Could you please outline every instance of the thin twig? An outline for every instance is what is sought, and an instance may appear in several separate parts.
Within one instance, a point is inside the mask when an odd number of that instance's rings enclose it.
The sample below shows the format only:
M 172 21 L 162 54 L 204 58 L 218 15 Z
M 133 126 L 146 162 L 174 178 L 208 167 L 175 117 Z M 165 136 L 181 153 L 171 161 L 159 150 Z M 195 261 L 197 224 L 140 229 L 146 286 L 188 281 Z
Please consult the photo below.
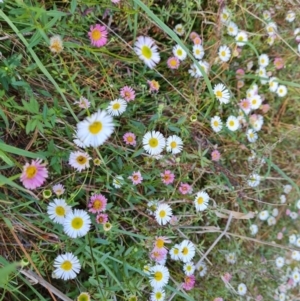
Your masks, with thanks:
M 56 288 L 48 282 L 41 277 L 37 275 L 37 274 L 30 270 L 27 270 L 21 269 L 20 272 L 22 274 L 28 278 L 32 281 L 33 281 L 40 284 L 44 287 L 49 291 L 50 291 L 58 297 L 64 301 L 74 301 L 71 299 Z
M 230 213 L 228 219 L 225 229 L 223 231 L 210 247 L 198 262 L 195 267 L 196 267 L 197 270 L 199 268 L 201 263 L 207 256 L 219 241 L 222 237 L 226 234 L 231 222 L 233 215 L 232 217 L 232 213 Z

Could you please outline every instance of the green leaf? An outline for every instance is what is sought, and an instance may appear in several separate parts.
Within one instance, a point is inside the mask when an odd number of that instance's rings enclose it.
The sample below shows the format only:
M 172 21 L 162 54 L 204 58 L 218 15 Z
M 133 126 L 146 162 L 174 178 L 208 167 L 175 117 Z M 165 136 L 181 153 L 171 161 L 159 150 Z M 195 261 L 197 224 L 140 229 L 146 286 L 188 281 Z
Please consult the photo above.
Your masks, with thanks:
M 71 3 L 71 12 L 73 15 L 75 11 L 77 6 L 77 0 L 72 0 Z
M 12 272 L 16 271 L 16 269 L 18 265 L 18 263 L 14 262 L 16 263 L 11 263 L 5 266 L 0 269 L 0 287 L 5 288 L 9 280 L 9 276 Z
M 0 143 L 0 150 L 2 150 L 4 152 L 12 153 L 17 155 L 27 157 L 37 159 L 35 158 L 45 159 L 45 156 L 41 154 L 34 153 L 11 146 L 5 143 L 1 142 Z
M 11 166 L 14 166 L 15 165 L 13 161 L 3 152 L 0 150 L 0 158 L 6 163 Z
M 2 109 L 0 107 L 0 115 L 5 123 L 5 124 L 8 129 L 9 125 L 8 119 Z

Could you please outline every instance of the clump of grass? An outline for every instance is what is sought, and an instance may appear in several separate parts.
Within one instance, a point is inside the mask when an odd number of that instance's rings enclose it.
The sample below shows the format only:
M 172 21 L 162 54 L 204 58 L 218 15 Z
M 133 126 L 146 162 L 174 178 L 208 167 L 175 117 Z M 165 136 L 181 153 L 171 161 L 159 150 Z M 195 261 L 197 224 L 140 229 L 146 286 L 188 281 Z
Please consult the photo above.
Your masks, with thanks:
M 1 228 L 0 284 L 4 300 L 54 300 L 58 298 L 65 300 L 211 300 L 243 299 L 256 300 L 295 300 L 298 294 L 300 250 L 300 237 L 297 223 L 300 206 L 298 175 L 299 83 L 297 79 L 298 66 L 293 62 L 299 59 L 297 24 L 299 16 L 293 16 L 293 8 L 284 3 L 275 8 L 247 3 L 225 6 L 224 2 L 207 1 L 203 4 L 181 1 L 143 3 L 139 1 L 105 1 L 95 4 L 91 1 L 55 4 L 48 2 L 42 6 L 37 3 L 7 1 L 1 3 L 2 36 L 0 70 L 0 139 L 1 168 L 0 181 Z

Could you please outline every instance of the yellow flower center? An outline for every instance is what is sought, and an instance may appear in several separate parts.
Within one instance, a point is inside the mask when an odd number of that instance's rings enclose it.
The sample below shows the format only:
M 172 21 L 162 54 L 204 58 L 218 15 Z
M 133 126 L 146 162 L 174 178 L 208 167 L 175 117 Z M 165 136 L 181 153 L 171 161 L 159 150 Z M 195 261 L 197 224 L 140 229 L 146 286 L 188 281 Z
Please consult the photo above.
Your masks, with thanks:
M 265 61 L 264 59 L 261 59 L 261 60 L 262 65 Z
M 77 230 L 81 229 L 84 223 L 82 218 L 80 217 L 76 217 L 72 220 L 71 224 L 72 228 Z
M 132 177 L 134 181 L 135 179 L 135 181 L 139 179 L 139 176 L 138 175 L 133 175 Z
M 70 261 L 67 260 L 65 261 L 61 264 L 61 268 L 65 271 L 69 271 L 71 270 L 73 265 L 72 264 Z
M 155 271 L 154 278 L 156 281 L 161 281 L 163 277 L 163 273 L 159 271 L 157 271 L 156 273 Z
M 226 52 L 224 51 L 222 51 L 221 54 L 221 56 L 226 56 Z
M 217 97 L 223 97 L 223 95 L 222 91 L 217 91 L 216 94 Z
M 158 299 L 161 299 L 162 297 L 162 293 L 160 292 L 156 292 L 155 296 L 157 300 Z
M 102 208 L 103 207 L 102 202 L 103 201 L 96 199 L 98 200 L 95 200 L 93 204 L 93 208 L 97 210 Z
M 178 66 L 177 65 L 177 61 L 175 59 L 171 59 L 173 60 L 170 60 L 170 65 L 174 67 Z
M 254 100 L 253 98 L 252 103 L 254 106 L 257 102 L 257 100 L 255 99 Z
M 177 55 L 180 56 L 183 54 L 182 50 L 180 49 L 177 50 Z
M 219 126 L 219 123 L 216 119 L 213 123 L 214 126 L 217 127 Z
M 187 247 L 184 247 L 182 251 L 182 252 L 183 255 L 187 255 L 189 250 L 188 249 Z
M 159 142 L 157 138 L 153 138 L 149 139 L 149 146 L 152 148 L 156 148 L 158 146 Z
M 91 133 L 95 135 L 97 134 L 102 130 L 103 126 L 101 122 L 97 121 L 93 122 L 89 127 L 90 134 Z
M 127 138 L 127 142 L 133 142 L 133 140 L 134 140 L 132 136 L 128 136 Z
M 26 174 L 27 178 L 31 179 L 35 177 L 37 173 L 37 171 L 38 171 L 36 166 L 30 166 L 26 168 Z
M 232 119 L 229 123 L 229 124 L 232 128 L 235 124 L 235 123 Z
M 199 197 L 197 200 L 197 202 L 200 206 L 201 205 L 205 202 L 204 201 L 203 197 Z
M 121 106 L 120 103 L 117 103 L 113 104 L 112 108 L 114 109 L 112 110 L 119 110 Z
M 172 141 L 170 145 L 172 149 L 176 148 L 177 147 L 177 143 L 174 141 Z
M 160 218 L 164 218 L 166 215 L 166 211 L 162 210 L 159 212 L 159 214 Z
M 156 247 L 159 248 L 163 248 L 164 246 L 164 240 L 160 238 L 156 240 Z
M 281 93 L 284 91 L 281 89 L 279 89 L 278 92 Z
M 57 206 L 55 210 L 55 213 L 59 216 L 64 216 L 65 214 L 65 210 L 63 206 Z
M 77 163 L 82 164 L 80 165 L 84 165 L 87 161 L 87 158 L 84 156 L 81 155 L 76 158 Z
M 177 255 L 179 254 L 179 249 L 177 248 L 174 249 L 174 254 Z
M 141 49 L 141 52 L 143 56 L 147 59 L 151 59 L 152 55 L 152 51 L 148 46 L 144 45 Z
M 239 36 L 238 39 L 238 41 L 243 41 L 243 36 Z
M 130 97 L 131 95 L 132 94 L 128 91 L 127 91 L 124 93 L 126 98 Z
M 97 40 L 101 39 L 102 35 L 101 31 L 97 29 L 94 29 L 91 34 L 92 39 L 97 41 Z

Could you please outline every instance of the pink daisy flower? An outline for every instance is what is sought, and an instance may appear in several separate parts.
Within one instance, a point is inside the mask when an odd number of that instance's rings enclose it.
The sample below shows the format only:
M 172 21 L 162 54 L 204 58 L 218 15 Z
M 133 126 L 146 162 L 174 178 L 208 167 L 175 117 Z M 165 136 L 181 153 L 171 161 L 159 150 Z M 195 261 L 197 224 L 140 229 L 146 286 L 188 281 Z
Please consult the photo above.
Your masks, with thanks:
M 103 213 L 101 213 L 97 215 L 96 218 L 96 222 L 99 224 L 106 224 L 104 223 L 108 222 L 108 215 Z
M 216 162 L 220 160 L 221 155 L 219 151 L 217 150 L 213 150 L 215 151 L 212 151 L 211 155 L 212 161 L 215 161 Z
M 88 109 L 90 107 L 90 103 L 89 100 L 82 96 L 81 96 L 78 102 L 77 100 L 74 104 L 78 104 L 79 108 Z
M 128 102 L 131 101 L 135 99 L 135 92 L 132 87 L 126 86 L 124 86 L 124 87 L 120 89 L 120 96 L 125 100 Z
M 244 74 L 245 76 L 245 71 L 243 69 L 240 69 L 236 70 L 236 77 L 237 79 L 241 79 L 243 76 Z
M 52 188 L 53 192 L 58 196 L 62 195 L 65 191 L 65 189 L 63 185 L 59 183 L 59 184 L 54 185 Z
M 180 184 L 179 191 L 182 195 L 183 193 L 183 195 L 192 193 L 192 186 L 186 183 L 182 183 L 182 181 Z
M 170 184 L 172 184 L 175 178 L 175 175 L 169 170 L 165 170 L 164 173 L 162 173 L 160 174 L 162 178 L 162 182 L 167 185 Z
M 223 301 L 223 298 L 219 297 L 218 297 L 213 300 L 214 301 Z
M 171 69 L 178 69 L 180 65 L 180 61 L 177 57 L 173 56 L 174 57 L 170 57 L 167 61 L 167 66 Z
M 90 201 L 88 205 L 89 209 L 89 212 L 94 213 L 100 213 L 101 211 L 105 211 L 107 203 L 107 198 L 101 194 L 96 194 L 92 196 L 91 195 Z
M 131 133 L 132 132 L 128 132 L 123 135 L 123 139 L 126 144 L 126 145 L 130 145 L 135 146 L 136 144 L 136 138 L 135 134 Z
M 199 35 L 195 32 L 191 32 L 189 36 L 189 37 L 193 42 L 194 39 L 199 37 Z
M 141 175 L 140 171 L 136 171 L 138 172 L 133 172 L 133 174 L 127 178 L 130 179 L 131 179 L 133 184 L 136 185 L 141 183 L 143 179 L 142 175 Z
M 278 57 L 276 57 L 274 61 L 274 65 L 277 70 L 279 70 L 283 68 L 284 66 L 284 60 L 282 58 Z
M 117 4 L 121 1 L 119 0 L 111 0 L 112 3 Z
M 45 166 L 45 164 L 41 164 L 42 159 L 38 159 L 36 160 L 32 160 L 31 164 L 27 163 L 23 166 L 23 170 L 20 179 L 24 187 L 28 189 L 35 189 L 41 186 L 45 181 L 45 180 L 48 176 L 48 171 Z
M 183 288 L 188 291 L 189 290 L 190 290 L 194 287 L 195 283 L 195 276 L 193 275 L 189 275 L 191 276 L 187 276 L 183 279 L 185 279 L 185 281 L 182 285 Z
M 147 83 L 149 84 L 150 92 L 158 92 L 160 87 L 159 83 L 155 80 L 148 80 Z
M 200 37 L 198 36 L 199 37 L 195 37 L 193 40 L 194 45 L 201 45 L 202 43 L 202 41 Z
M 165 246 L 165 243 L 171 243 L 171 239 L 170 241 L 167 237 L 161 236 L 155 238 L 154 247 L 153 251 L 159 251 L 163 249 L 167 252 L 167 250 Z
M 96 47 L 100 47 L 104 46 L 107 42 L 107 34 L 108 34 L 107 30 L 105 26 L 101 26 L 100 24 L 96 24 L 95 26 L 91 26 L 90 28 L 90 32 L 88 34 L 90 38 L 91 42 L 92 45 Z
M 251 104 L 249 100 L 247 99 L 242 99 L 239 104 L 239 107 L 243 110 L 245 114 L 249 114 L 251 110 Z
M 230 281 L 232 277 L 233 276 L 229 273 L 225 273 L 224 276 L 221 277 L 223 281 L 227 282 L 231 282 Z
M 164 264 L 164 263 L 166 260 L 167 255 L 168 251 L 166 249 L 162 249 L 158 250 L 153 249 L 151 253 L 150 254 L 150 258 L 156 262 L 157 263 Z

